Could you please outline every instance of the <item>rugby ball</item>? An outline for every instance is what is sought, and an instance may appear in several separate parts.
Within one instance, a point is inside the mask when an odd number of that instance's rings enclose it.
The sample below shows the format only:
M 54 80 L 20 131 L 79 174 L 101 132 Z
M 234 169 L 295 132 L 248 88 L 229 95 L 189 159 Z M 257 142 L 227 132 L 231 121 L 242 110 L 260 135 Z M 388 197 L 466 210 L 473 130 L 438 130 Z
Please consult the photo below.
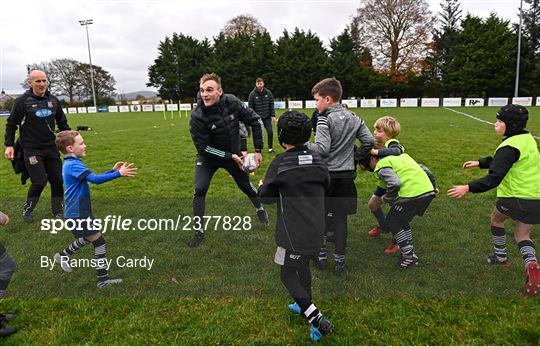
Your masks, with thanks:
M 258 167 L 256 159 L 255 153 L 248 153 L 243 159 L 243 168 L 244 172 L 249 173 L 254 172 Z

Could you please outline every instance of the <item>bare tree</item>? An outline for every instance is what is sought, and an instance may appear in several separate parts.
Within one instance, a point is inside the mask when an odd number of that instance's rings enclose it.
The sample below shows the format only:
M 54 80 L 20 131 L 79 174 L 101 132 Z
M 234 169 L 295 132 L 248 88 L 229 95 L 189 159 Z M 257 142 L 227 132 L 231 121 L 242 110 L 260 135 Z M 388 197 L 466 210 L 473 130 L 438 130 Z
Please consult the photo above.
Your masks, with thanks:
M 251 15 L 247 14 L 243 14 L 230 19 L 220 33 L 224 34 L 227 38 L 238 34 L 245 34 L 250 36 L 254 36 L 258 32 L 263 33 L 267 31 L 259 22 L 256 18 Z
M 54 80 L 50 88 L 52 93 L 58 95 L 64 95 L 69 97 L 70 104 L 74 102 L 74 98 L 80 85 L 79 79 L 77 75 L 78 71 L 79 62 L 75 60 L 67 58 L 52 60 L 50 64 L 52 75 Z
M 28 81 L 29 75 L 31 71 L 38 70 L 43 71 L 47 76 L 47 78 L 49 82 L 49 89 L 53 86 L 56 80 L 56 76 L 55 76 L 53 71 L 51 62 L 46 61 L 44 62 L 38 63 L 34 63 L 26 65 L 27 71 L 24 81 L 20 84 L 24 89 L 28 89 L 29 88 Z
M 357 10 L 357 14 L 353 19 L 351 26 L 357 25 L 358 37 L 363 41 L 362 46 L 368 47 L 373 57 L 373 65 L 388 74 L 394 79 L 408 71 L 416 71 L 420 70 L 430 47 L 428 40 L 433 29 L 435 19 L 430 10 L 426 0 L 361 0 L 361 5 Z

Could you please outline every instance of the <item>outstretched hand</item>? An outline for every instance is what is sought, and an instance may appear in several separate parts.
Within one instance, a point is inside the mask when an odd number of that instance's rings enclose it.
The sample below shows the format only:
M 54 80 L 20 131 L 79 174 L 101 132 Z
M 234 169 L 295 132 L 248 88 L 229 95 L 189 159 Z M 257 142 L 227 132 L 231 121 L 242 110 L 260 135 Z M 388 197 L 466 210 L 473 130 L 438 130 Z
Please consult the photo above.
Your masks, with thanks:
M 134 165 L 134 163 L 123 163 L 120 168 L 116 171 L 119 171 L 122 177 L 134 177 L 137 173 L 137 169 Z
M 447 191 L 447 195 L 453 198 L 458 199 L 464 197 L 469 191 L 469 186 L 467 185 L 459 185 L 457 186 L 453 186 L 452 188 Z
M 124 164 L 124 162 L 118 162 L 114 164 L 113 169 L 113 170 L 118 171 Z
M 468 161 L 463 164 L 463 168 L 479 167 L 480 165 L 479 161 Z

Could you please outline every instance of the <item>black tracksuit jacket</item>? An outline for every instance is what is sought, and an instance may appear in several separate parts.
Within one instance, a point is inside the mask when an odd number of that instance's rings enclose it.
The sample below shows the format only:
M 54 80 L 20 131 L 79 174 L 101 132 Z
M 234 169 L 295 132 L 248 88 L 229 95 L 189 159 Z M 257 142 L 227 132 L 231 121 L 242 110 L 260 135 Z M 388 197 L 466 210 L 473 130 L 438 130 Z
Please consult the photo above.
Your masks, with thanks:
M 15 135 L 18 125 L 19 129 L 21 146 L 25 148 L 41 149 L 51 147 L 55 147 L 55 122 L 60 130 L 70 130 L 59 100 L 47 91 L 43 97 L 35 95 L 32 90 L 28 90 L 21 96 L 16 99 L 12 109 L 11 113 L 6 122 L 5 135 L 5 147 L 14 146 L 15 139 Z
M 275 238 L 277 245 L 297 254 L 310 255 L 317 253 L 322 245 L 325 225 L 325 192 L 331 180 L 325 163 L 320 155 L 309 150 L 304 146 L 299 146 L 279 155 L 272 161 L 266 173 L 263 184 L 259 189 L 258 193 L 263 204 L 277 203 L 277 217 Z
M 274 99 L 272 93 L 267 88 L 263 88 L 262 92 L 258 92 L 256 88 L 249 94 L 248 103 L 249 107 L 253 109 L 262 119 L 266 119 L 271 117 L 275 117 L 274 103 Z
M 240 154 L 239 122 L 241 121 L 252 128 L 254 145 L 257 152 L 263 150 L 263 141 L 261 121 L 259 116 L 255 112 L 234 96 L 229 94 L 224 94 L 216 104 L 210 107 L 206 107 L 201 101 L 191 113 L 190 124 L 190 132 L 195 146 L 199 155 L 215 159 L 230 159 L 233 154 Z

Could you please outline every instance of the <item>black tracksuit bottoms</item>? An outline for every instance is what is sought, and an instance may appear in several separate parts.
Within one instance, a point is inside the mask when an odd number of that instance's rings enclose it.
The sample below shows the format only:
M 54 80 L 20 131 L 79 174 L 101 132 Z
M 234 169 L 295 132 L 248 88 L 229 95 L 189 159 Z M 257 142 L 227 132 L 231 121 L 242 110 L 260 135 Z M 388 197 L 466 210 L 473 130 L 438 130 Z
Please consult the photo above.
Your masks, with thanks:
M 268 141 L 268 147 L 269 149 L 273 149 L 273 130 L 272 119 L 271 117 L 267 117 L 269 118 L 262 119 L 263 124 L 265 129 L 266 129 Z
M 235 162 L 231 159 L 213 159 L 199 155 L 196 160 L 195 173 L 195 185 L 193 203 L 193 216 L 203 218 L 205 211 L 205 198 L 210 185 L 211 180 L 215 172 L 221 168 L 225 169 L 234 179 L 239 188 L 249 197 L 253 205 L 257 208 L 261 207 L 261 203 L 257 194 L 257 190 L 250 182 L 248 174 L 241 170 Z
M 61 214 L 63 210 L 62 204 L 63 200 L 63 192 L 62 163 L 58 150 L 54 147 L 41 148 L 43 149 L 24 148 L 24 161 L 30 177 L 31 185 L 28 191 L 27 200 L 24 209 L 29 212 L 33 211 L 48 181 L 51 187 L 51 197 L 52 211 L 53 215 Z

